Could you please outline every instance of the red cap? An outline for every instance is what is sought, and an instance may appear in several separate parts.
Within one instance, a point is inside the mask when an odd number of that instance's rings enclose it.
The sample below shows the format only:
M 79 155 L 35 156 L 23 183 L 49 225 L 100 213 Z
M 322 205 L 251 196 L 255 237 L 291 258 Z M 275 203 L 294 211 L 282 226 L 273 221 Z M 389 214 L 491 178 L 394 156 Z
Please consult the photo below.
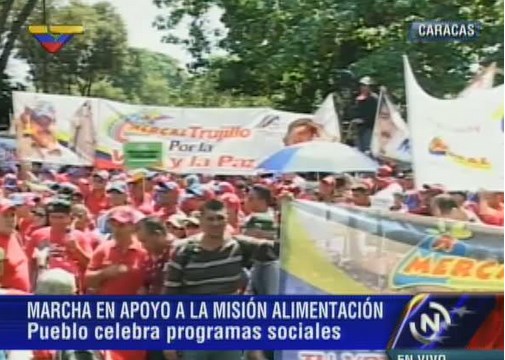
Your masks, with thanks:
M 386 165 L 381 165 L 377 170 L 377 177 L 391 177 L 393 174 L 393 170 L 390 166 Z
M 133 211 L 129 206 L 122 206 L 124 207 L 119 207 L 113 210 L 112 211 L 109 218 L 118 222 L 122 224 L 133 224 L 137 223 L 140 219 L 140 216 Z
M 220 198 L 221 201 L 228 207 L 235 211 L 239 211 L 240 209 L 241 202 L 238 196 L 232 193 L 224 193 Z
M 0 214 L 3 215 L 8 211 L 14 209 L 15 207 L 13 202 L 9 200 L 5 199 L 1 199 L 0 202 Z

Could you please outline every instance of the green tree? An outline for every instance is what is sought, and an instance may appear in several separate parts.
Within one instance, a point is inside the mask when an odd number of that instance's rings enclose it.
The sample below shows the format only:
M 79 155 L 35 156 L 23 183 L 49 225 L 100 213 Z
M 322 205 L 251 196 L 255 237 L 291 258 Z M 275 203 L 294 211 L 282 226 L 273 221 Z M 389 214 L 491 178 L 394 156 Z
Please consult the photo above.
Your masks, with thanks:
M 194 65 L 219 72 L 218 89 L 254 96 L 266 96 L 278 106 L 290 110 L 310 112 L 327 92 L 340 91 L 346 81 L 343 71 L 351 71 L 357 76 L 370 75 L 393 91 L 394 95 L 403 98 L 404 87 L 401 55 L 408 54 L 420 82 L 428 91 L 436 96 L 460 91 L 470 76 L 469 67 L 472 63 L 496 61 L 503 67 L 503 2 L 492 0 L 450 0 L 446 1 L 424 0 L 344 0 L 340 1 L 328 0 L 253 0 L 247 1 L 225 0 L 155 0 L 155 4 L 167 10 L 168 15 L 157 23 L 158 27 L 167 33 L 166 42 L 182 42 L 172 30 L 186 17 L 201 20 L 212 7 L 218 6 L 225 12 L 221 19 L 228 32 L 218 46 L 230 55 L 226 58 L 210 64 L 207 60 L 211 50 L 208 45 L 213 34 L 205 29 L 205 22 L 193 21 L 189 40 L 185 40 L 189 50 L 196 60 Z M 408 28 L 414 20 L 440 20 L 444 19 L 477 20 L 483 23 L 482 35 L 477 42 L 461 44 L 451 43 L 412 44 L 407 41 Z M 202 34 L 211 34 L 202 40 Z
M 27 0 L 22 3 L 22 6 L 18 1 L 17 3 L 13 0 L 4 0 L 0 8 L 0 42 L 3 46 L 0 52 L 0 74 L 3 74 L 7 66 L 8 61 L 14 49 L 17 40 L 22 30 L 30 15 L 33 11 L 38 0 Z
M 110 74 L 112 84 L 117 87 L 121 88 L 131 102 L 152 105 L 166 105 L 168 100 L 167 95 L 172 89 L 177 88 L 181 85 L 185 77 L 184 71 L 180 67 L 177 61 L 169 56 L 142 49 L 129 48 L 120 71 Z

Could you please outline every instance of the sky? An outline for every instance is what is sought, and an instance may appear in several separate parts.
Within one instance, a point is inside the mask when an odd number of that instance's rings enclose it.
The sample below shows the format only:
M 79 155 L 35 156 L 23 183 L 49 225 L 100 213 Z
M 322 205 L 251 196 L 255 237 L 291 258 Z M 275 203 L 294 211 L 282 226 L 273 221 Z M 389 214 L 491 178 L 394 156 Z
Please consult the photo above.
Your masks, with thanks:
M 178 60 L 183 65 L 188 63 L 192 59 L 182 46 L 170 44 L 162 43 L 163 32 L 155 29 L 152 25 L 157 15 L 163 14 L 163 11 L 159 9 L 149 0 L 142 0 L 142 7 L 139 6 L 140 0 L 108 0 L 117 10 L 125 22 L 128 30 L 128 42 L 130 47 L 143 48 L 168 55 Z M 10 59 L 7 72 L 17 80 L 21 81 L 27 76 L 28 66 L 24 62 L 14 59 Z M 222 27 L 219 20 L 221 13 L 219 9 L 212 9 L 208 15 L 209 27 Z M 187 37 L 187 23 L 176 29 L 175 34 L 180 37 Z M 104 0 L 82 0 L 91 4 Z

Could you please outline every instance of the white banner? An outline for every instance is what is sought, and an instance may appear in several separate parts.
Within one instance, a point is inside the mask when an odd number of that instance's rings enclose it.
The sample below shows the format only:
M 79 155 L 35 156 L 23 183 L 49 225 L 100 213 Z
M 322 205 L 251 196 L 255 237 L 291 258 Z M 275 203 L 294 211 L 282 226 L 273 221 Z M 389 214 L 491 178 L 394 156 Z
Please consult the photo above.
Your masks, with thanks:
M 427 184 L 440 184 L 452 190 L 465 190 L 476 191 L 482 189 L 493 191 L 503 191 L 504 160 L 503 115 L 503 85 L 491 89 L 474 92 L 463 98 L 443 100 L 429 96 L 418 84 L 405 56 L 404 60 L 408 113 L 408 121 L 411 137 L 415 180 L 417 187 Z
M 408 128 L 405 122 L 396 107 L 389 98 L 385 89 L 381 89 L 379 97 L 377 113 L 374 126 L 371 143 L 371 148 L 372 154 L 376 157 L 382 157 L 407 162 L 411 162 L 410 146 Z
M 35 161 L 70 164 L 91 164 L 103 168 L 120 168 L 123 162 L 123 143 L 134 137 L 147 137 L 155 141 L 163 141 L 166 145 L 166 163 L 169 171 L 185 173 L 245 174 L 255 172 L 257 163 L 286 145 L 319 139 L 333 140 L 338 138 L 337 116 L 324 118 L 324 123 L 319 123 L 312 115 L 279 111 L 268 108 L 185 108 L 132 105 L 100 99 L 16 92 L 13 96 L 18 145 L 22 144 L 21 159 Z
M 245 174 L 254 172 L 258 162 L 280 149 L 286 144 L 291 144 L 328 136 L 323 127 L 312 121 L 312 115 L 300 114 L 278 111 L 267 108 L 239 108 L 235 109 L 207 108 L 203 109 L 193 108 L 174 108 L 137 106 L 102 100 L 100 104 L 99 150 L 98 157 L 102 166 L 107 167 L 120 165 L 123 159 L 122 143 L 132 136 L 147 136 L 164 141 L 167 147 L 167 159 L 165 163 L 172 172 L 196 173 Z
M 52 95 L 35 93 L 13 92 L 14 120 L 11 125 L 12 129 L 16 135 L 18 156 L 20 160 L 72 165 L 93 165 L 97 140 L 96 124 L 97 120 L 98 103 L 97 99 L 79 97 Z

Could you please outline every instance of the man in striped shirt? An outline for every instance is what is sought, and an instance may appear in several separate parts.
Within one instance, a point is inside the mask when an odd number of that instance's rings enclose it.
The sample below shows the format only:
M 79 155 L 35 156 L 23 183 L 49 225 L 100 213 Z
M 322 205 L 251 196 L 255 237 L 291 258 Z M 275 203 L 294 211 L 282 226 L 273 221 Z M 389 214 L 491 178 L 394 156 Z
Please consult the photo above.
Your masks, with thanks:
M 202 207 L 200 222 L 202 232 L 194 236 L 174 243 L 174 251 L 171 258 L 166 267 L 166 280 L 164 284 L 164 294 L 194 295 L 224 295 L 237 294 L 243 286 L 243 268 L 249 266 L 252 261 L 272 261 L 278 257 L 278 245 L 272 241 L 255 239 L 247 236 L 235 235 L 231 236 L 226 230 L 227 220 L 227 213 L 224 203 L 218 200 L 209 200 Z M 183 351 L 183 360 L 240 360 L 242 356 L 242 351 Z M 175 358 L 174 352 L 166 351 L 166 358 L 170 359 Z

